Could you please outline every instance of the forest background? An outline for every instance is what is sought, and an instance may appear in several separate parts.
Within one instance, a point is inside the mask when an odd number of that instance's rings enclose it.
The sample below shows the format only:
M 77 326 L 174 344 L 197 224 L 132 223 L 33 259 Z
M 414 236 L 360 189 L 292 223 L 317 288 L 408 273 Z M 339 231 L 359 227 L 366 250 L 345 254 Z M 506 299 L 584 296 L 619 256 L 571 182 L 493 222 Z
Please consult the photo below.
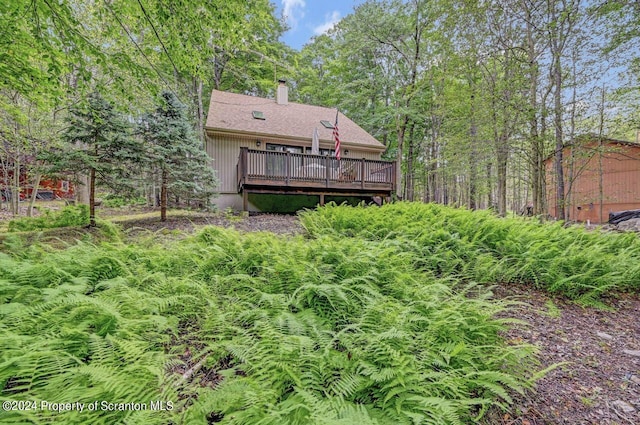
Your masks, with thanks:
M 557 212 L 569 220 L 564 208 L 577 172 L 564 164 L 562 147 L 577 142 L 579 135 L 635 141 L 640 127 L 639 87 L 640 67 L 640 3 L 632 1 L 536 0 L 481 1 L 421 0 L 364 1 L 326 33 L 315 37 L 298 52 L 280 41 L 287 28 L 285 17 L 277 15 L 276 6 L 266 0 L 186 3 L 181 4 L 152 0 L 67 1 L 63 2 L 8 0 L 0 5 L 0 159 L 4 187 L 19 191 L 20 182 L 9 180 L 10 171 L 24 169 L 35 180 L 47 166 L 41 154 L 63 148 L 72 112 L 88 103 L 92 93 L 99 93 L 132 127 L 157 106 L 160 92 L 169 93 L 186 106 L 191 126 L 201 139 L 211 89 L 273 97 L 277 79 L 288 80 L 291 100 L 338 108 L 386 145 L 385 158 L 398 161 L 398 198 L 478 208 L 495 208 L 501 216 L 530 204 L 535 215 L 547 212 L 544 160 L 552 156 L 554 179 L 558 185 Z M 139 186 L 140 196 L 161 184 L 161 171 L 150 169 Z M 19 210 L 16 197 L 6 203 L 17 214 Z

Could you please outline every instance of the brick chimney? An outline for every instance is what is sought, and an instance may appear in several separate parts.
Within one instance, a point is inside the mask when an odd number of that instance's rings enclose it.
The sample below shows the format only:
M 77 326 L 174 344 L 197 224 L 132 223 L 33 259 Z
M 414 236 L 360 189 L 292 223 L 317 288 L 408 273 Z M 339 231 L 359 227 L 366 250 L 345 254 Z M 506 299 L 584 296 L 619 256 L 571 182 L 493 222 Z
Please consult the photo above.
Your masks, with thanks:
M 276 103 L 280 105 L 287 105 L 288 103 L 288 88 L 286 85 L 286 81 L 282 79 L 278 80 L 278 84 L 279 83 L 277 88 L 276 97 Z

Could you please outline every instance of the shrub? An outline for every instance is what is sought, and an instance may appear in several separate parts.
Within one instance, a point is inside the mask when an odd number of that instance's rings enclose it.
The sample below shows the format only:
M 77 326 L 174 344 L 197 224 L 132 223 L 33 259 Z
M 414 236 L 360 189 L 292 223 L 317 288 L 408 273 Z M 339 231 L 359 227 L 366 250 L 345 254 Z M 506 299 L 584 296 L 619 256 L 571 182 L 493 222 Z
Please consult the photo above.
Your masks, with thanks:
M 8 227 L 8 232 L 43 230 L 41 229 L 76 226 L 84 226 L 89 224 L 89 209 L 87 205 L 82 204 L 78 205 L 69 205 L 58 211 L 46 210 L 38 217 L 26 217 L 10 220 Z

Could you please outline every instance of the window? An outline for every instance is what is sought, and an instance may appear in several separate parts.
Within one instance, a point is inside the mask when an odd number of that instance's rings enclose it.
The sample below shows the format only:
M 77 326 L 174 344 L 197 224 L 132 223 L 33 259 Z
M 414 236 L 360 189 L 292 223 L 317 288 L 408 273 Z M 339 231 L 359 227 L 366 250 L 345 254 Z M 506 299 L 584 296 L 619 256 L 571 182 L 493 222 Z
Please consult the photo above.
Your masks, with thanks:
M 281 153 L 303 154 L 303 148 L 298 146 L 293 146 L 273 144 L 267 143 L 266 148 L 267 152 L 266 163 L 266 174 L 271 177 L 284 177 L 286 174 L 286 163 L 287 157 Z M 303 165 L 301 156 L 294 156 L 290 158 L 290 166 L 292 170 L 296 167 Z
M 252 115 L 254 119 L 264 120 L 266 119 L 263 112 L 261 111 L 252 111 Z
M 325 120 L 321 120 L 320 122 L 325 128 L 330 129 L 334 129 L 334 125 L 330 122 Z
M 321 149 L 323 148 L 319 149 L 319 155 L 324 156 L 335 156 L 335 150 L 331 149 Z M 305 151 L 307 154 L 311 154 L 311 148 L 307 146 Z
M 302 148 L 303 147 L 272 144 L 268 143 L 266 146 L 266 150 L 269 151 L 285 152 L 296 153 L 301 153 L 303 152 Z
M 328 162 L 330 168 L 337 169 L 340 163 L 335 159 L 335 149 L 319 149 L 319 155 L 329 157 Z M 318 164 L 323 166 L 328 163 L 325 159 L 314 160 Z M 311 154 L 311 147 L 306 147 L 305 151 L 307 154 Z

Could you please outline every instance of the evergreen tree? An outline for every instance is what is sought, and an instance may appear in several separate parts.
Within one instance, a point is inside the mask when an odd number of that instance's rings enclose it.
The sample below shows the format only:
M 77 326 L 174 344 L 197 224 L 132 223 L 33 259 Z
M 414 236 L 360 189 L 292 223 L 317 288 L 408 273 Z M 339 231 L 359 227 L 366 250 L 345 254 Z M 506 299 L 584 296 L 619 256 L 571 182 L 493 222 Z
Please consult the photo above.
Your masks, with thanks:
M 89 175 L 89 191 L 90 225 L 95 227 L 95 193 L 97 181 L 110 187 L 120 193 L 131 193 L 132 181 L 132 164 L 140 162 L 141 154 L 141 145 L 131 137 L 129 127 L 119 113 L 115 111 L 112 104 L 106 100 L 98 93 L 94 92 L 88 98 L 87 102 L 71 108 L 68 120 L 69 125 L 64 132 L 62 138 L 68 146 L 61 151 L 50 154 L 45 157 L 52 165 L 51 171 L 73 171 L 77 173 Z
M 169 192 L 175 197 L 198 201 L 203 204 L 208 202 L 214 193 L 213 188 L 216 182 L 214 172 L 210 165 L 210 159 L 203 149 L 201 141 L 197 138 L 187 117 L 185 106 L 180 102 L 173 93 L 163 92 L 158 107 L 153 113 L 143 116 L 139 128 L 142 135 L 147 145 L 149 167 L 160 173 L 160 195 L 161 221 L 165 221 Z

